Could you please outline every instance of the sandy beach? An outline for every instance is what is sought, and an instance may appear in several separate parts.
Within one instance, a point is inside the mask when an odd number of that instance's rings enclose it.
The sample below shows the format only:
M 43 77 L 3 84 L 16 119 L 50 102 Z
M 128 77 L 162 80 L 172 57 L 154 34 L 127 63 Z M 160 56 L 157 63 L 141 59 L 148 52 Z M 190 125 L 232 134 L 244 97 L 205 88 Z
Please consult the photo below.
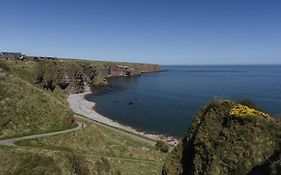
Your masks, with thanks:
M 92 93 L 90 92 L 84 92 L 86 93 L 74 94 L 69 95 L 68 99 L 67 100 L 72 110 L 76 113 L 84 116 L 88 118 L 107 125 L 129 131 L 139 135 L 142 135 L 149 138 L 156 140 L 163 140 L 167 142 L 172 145 L 174 145 L 178 143 L 178 141 L 172 137 L 168 137 L 160 135 L 151 134 L 147 134 L 143 132 L 140 132 L 128 126 L 123 125 L 108 118 L 98 113 L 94 110 L 95 104 L 94 102 L 89 101 L 85 100 L 84 96 Z

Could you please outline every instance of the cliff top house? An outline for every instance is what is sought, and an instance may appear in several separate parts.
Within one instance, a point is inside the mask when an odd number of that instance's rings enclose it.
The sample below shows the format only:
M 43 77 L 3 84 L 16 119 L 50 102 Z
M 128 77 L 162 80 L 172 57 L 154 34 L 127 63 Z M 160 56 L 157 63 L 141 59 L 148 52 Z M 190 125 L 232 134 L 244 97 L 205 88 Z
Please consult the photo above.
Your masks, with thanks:
M 23 53 L 15 52 L 1 52 L 0 55 L 0 59 L 8 60 L 13 59 L 18 59 L 24 56 L 24 55 L 21 54 Z
M 1 52 L 0 55 L 3 56 L 11 56 L 18 57 L 22 56 L 22 53 L 18 52 Z

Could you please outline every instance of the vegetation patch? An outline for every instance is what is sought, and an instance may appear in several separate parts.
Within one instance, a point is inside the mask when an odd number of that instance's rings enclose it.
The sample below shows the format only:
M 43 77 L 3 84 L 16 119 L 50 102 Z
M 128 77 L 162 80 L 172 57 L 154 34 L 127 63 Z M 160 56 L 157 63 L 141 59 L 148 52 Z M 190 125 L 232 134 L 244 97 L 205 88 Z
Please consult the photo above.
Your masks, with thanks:
M 0 139 L 10 138 L 69 129 L 77 126 L 73 117 L 73 113 L 69 107 L 66 99 L 69 93 L 85 91 L 86 87 L 91 84 L 102 84 L 106 82 L 106 76 L 113 76 L 120 75 L 124 72 L 118 72 L 108 71 L 114 67 L 128 67 L 136 73 L 158 70 L 160 68 L 156 65 L 149 65 L 122 63 L 71 60 L 49 61 L 35 61 L 31 60 L 21 61 L 18 60 L 14 61 L 0 61 Z M 121 175 L 160 174 L 164 158 L 166 154 L 156 150 L 154 146 L 134 139 L 124 134 L 112 130 L 108 127 L 99 126 L 89 122 L 85 122 L 89 126 L 78 131 L 50 137 L 24 141 L 16 144 L 20 146 L 23 145 L 26 147 L 14 148 L 0 146 L 0 174 L 98 174 Z
M 68 118 L 73 115 L 70 109 L 66 107 L 48 92 L 46 92 L 19 78 L 14 75 L 9 75 L 5 80 L 0 82 L 0 115 L 1 119 L 0 124 L 0 139 L 6 138 L 27 135 L 42 133 L 46 132 L 63 130 L 71 128 L 77 126 L 73 123 L 68 122 Z
M 278 120 L 265 113 L 251 107 L 245 105 L 240 104 L 232 100 L 213 100 L 212 102 L 201 109 L 194 117 L 186 135 L 183 140 L 171 153 L 167 158 L 162 173 L 163 175 L 174 174 L 207 174 L 234 174 L 279 174 L 274 172 L 280 172 L 280 150 L 281 126 Z
M 156 146 L 156 149 L 164 153 L 167 153 L 169 150 L 169 146 L 166 142 L 159 140 L 156 142 L 155 148 Z
M 248 118 L 261 117 L 267 119 L 271 119 L 271 116 L 270 115 L 260 111 L 254 109 L 244 105 L 238 104 L 236 104 L 230 109 L 229 114 L 231 116 L 242 118 Z
M 67 149 L 76 153 L 89 154 L 94 154 L 100 156 L 120 157 L 125 158 L 131 158 L 135 159 L 157 161 L 162 162 L 166 154 L 156 150 L 154 146 L 132 139 L 129 137 L 101 126 L 98 126 L 89 122 L 82 121 L 87 124 L 87 127 L 83 129 L 76 132 L 72 132 L 61 135 L 31 140 L 22 141 L 17 143 L 19 145 L 33 147 L 37 147 L 46 148 L 54 150 L 63 150 Z
M 64 152 L 65 156 L 71 165 L 72 169 L 73 169 L 75 174 L 80 175 L 85 175 L 90 174 L 89 169 L 88 170 L 87 165 L 84 157 L 80 155 L 78 155 L 71 151 L 67 152 Z

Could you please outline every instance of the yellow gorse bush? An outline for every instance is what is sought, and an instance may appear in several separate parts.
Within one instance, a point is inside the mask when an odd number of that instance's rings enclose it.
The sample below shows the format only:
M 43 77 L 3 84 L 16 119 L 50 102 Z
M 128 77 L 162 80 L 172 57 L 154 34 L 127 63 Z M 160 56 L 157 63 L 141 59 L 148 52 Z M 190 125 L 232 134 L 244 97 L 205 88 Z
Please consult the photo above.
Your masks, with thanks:
M 244 118 L 242 117 L 247 118 L 262 117 L 266 119 L 271 119 L 271 116 L 263 112 L 259 111 L 256 110 L 247 106 L 239 104 L 234 104 L 229 113 L 230 116 L 239 117 Z

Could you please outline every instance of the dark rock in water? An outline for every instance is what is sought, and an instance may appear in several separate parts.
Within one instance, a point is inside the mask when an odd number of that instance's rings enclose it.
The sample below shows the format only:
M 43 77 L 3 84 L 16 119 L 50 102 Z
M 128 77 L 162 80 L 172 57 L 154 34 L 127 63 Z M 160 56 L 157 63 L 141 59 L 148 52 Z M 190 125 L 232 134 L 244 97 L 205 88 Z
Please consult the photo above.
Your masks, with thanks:
M 137 101 L 133 100 L 129 102 L 128 105 L 132 105 L 136 103 L 136 102 Z
M 227 100 L 214 101 L 204 107 L 197 113 L 189 127 L 187 134 L 166 159 L 162 172 L 163 175 L 193 174 L 197 175 L 202 174 L 214 174 L 218 175 L 223 174 L 281 174 L 281 123 L 279 119 L 276 119 L 265 113 L 249 107 Z
M 118 103 L 119 101 L 118 100 L 114 100 L 113 103 Z

